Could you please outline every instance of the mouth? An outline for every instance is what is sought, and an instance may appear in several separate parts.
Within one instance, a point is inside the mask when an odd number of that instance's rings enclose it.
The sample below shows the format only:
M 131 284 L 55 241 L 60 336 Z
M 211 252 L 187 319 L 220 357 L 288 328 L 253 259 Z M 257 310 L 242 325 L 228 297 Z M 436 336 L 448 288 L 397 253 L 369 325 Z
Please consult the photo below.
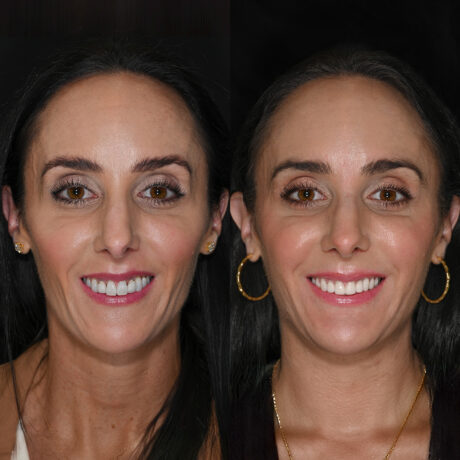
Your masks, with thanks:
M 311 276 L 307 277 L 314 293 L 320 298 L 330 304 L 340 306 L 365 304 L 373 300 L 379 294 L 386 277 L 376 274 L 360 274 L 344 275 L 343 274 L 324 274 Z
M 152 275 L 144 273 L 131 273 L 123 274 L 98 274 L 81 277 L 82 286 L 84 290 L 92 299 L 101 304 L 112 305 L 121 305 L 136 302 L 143 298 L 147 293 L 155 277 Z
M 108 281 L 100 279 L 87 277 L 82 278 L 83 283 L 95 293 L 104 294 L 111 297 L 120 296 L 125 296 L 132 293 L 139 292 L 149 284 L 153 280 L 153 276 L 136 276 L 136 277 L 118 281 L 108 280 Z
M 339 295 L 351 296 L 375 289 L 385 278 L 376 276 L 374 277 L 367 277 L 354 281 L 347 281 L 333 280 L 321 277 L 311 277 L 309 278 L 312 283 L 324 292 Z

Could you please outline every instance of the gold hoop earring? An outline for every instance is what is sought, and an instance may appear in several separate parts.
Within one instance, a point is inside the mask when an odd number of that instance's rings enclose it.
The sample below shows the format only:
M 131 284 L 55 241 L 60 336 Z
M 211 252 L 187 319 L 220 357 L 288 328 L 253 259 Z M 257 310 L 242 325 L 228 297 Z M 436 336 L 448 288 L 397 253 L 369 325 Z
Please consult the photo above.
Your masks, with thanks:
M 440 261 L 444 269 L 446 277 L 446 282 L 444 290 L 440 297 L 434 300 L 427 297 L 423 290 L 422 291 L 421 293 L 424 299 L 428 302 L 434 304 L 440 303 L 446 296 L 448 292 L 450 285 L 450 275 L 448 267 L 444 260 L 441 257 Z
M 15 242 L 14 244 L 14 248 L 17 253 L 20 254 L 24 254 L 25 248 L 24 249 L 24 244 L 20 242 Z
M 236 275 L 236 280 L 239 292 L 247 299 L 253 301 L 258 301 L 263 299 L 268 296 L 269 293 L 271 288 L 268 286 L 267 290 L 261 295 L 257 297 L 249 296 L 251 295 L 247 294 L 242 285 L 241 280 L 241 273 L 243 268 L 246 263 L 250 258 L 253 254 L 248 254 L 241 262 L 238 267 Z

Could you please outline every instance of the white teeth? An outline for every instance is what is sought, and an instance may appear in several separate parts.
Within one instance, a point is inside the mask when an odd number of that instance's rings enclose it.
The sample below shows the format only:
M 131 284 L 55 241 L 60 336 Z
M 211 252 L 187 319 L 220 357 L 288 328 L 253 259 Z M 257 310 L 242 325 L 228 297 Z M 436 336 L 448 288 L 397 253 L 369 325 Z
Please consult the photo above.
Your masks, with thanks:
M 336 281 L 328 280 L 324 278 L 312 278 L 311 281 L 324 292 L 334 293 L 337 295 L 353 295 L 357 293 L 361 293 L 367 291 L 376 287 L 380 284 L 380 279 L 377 277 L 373 278 L 365 278 L 361 280 L 348 282 Z
M 111 296 L 115 296 L 117 295 L 117 291 L 115 283 L 112 281 L 108 281 L 107 284 L 106 291 L 106 295 Z
M 133 279 L 121 281 L 117 283 L 113 281 L 103 282 L 105 281 L 88 278 L 83 278 L 83 282 L 94 292 L 111 296 L 122 296 L 127 294 L 141 291 L 146 285 L 150 283 L 153 277 L 146 276 L 144 277 L 137 277 Z
M 327 291 L 327 280 L 323 279 L 321 279 L 320 284 L 320 286 L 323 291 Z
M 136 277 L 135 279 L 136 287 L 136 291 L 139 292 L 142 288 L 142 282 L 140 277 Z
M 340 281 L 336 281 L 335 284 L 335 294 L 340 295 L 346 294 L 345 293 L 345 288 L 344 283 Z
M 345 294 L 348 295 L 352 295 L 356 293 L 356 287 L 354 282 L 347 282 L 345 288 Z
M 132 293 L 136 291 L 136 284 L 134 280 L 130 280 L 127 287 L 128 293 Z
M 106 283 L 102 281 L 99 281 L 98 286 L 98 292 L 104 294 L 106 293 Z
M 128 293 L 128 290 L 126 281 L 122 281 L 118 283 L 117 288 L 117 294 L 118 296 L 125 295 Z

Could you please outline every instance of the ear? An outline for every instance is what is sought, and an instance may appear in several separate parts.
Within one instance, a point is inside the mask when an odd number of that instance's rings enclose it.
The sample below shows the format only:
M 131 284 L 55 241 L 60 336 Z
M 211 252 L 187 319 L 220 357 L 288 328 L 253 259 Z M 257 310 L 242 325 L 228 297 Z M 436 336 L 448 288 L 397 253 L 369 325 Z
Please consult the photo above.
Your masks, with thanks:
M 220 236 L 222 229 L 222 221 L 225 215 L 227 209 L 229 198 L 229 193 L 226 189 L 221 195 L 219 201 L 219 205 L 213 209 L 211 217 L 211 221 L 207 232 L 204 237 L 202 246 L 200 252 L 203 254 L 209 254 L 213 252 L 217 244 L 218 237 Z
M 458 220 L 460 212 L 460 197 L 454 195 L 449 211 L 443 220 L 438 241 L 434 249 L 431 260 L 435 264 L 440 264 L 440 259 L 445 257 L 445 253 L 448 245 L 451 241 L 453 229 L 454 229 Z
M 253 263 L 258 260 L 261 254 L 261 249 L 260 242 L 254 227 L 252 215 L 248 211 L 241 192 L 236 192 L 232 194 L 230 201 L 230 210 L 233 220 L 240 230 L 242 239 L 246 247 L 246 251 L 248 255 L 251 255 L 250 259 Z
M 13 240 L 13 243 L 22 243 L 24 248 L 24 253 L 27 253 L 30 249 L 30 240 L 27 232 L 24 228 L 19 210 L 14 201 L 11 189 L 8 185 L 2 188 L 2 206 L 3 214 L 8 223 L 8 231 Z

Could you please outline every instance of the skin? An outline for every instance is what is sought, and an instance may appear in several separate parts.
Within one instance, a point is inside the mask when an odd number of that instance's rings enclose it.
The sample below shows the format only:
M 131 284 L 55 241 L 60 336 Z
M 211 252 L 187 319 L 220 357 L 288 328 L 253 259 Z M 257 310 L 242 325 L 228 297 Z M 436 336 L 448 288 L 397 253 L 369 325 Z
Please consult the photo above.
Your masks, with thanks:
M 223 194 L 219 209 L 210 211 L 207 203 L 207 170 L 206 159 L 194 121 L 182 99 L 170 88 L 146 77 L 125 73 L 90 77 L 68 85 L 54 96 L 41 114 L 25 165 L 25 203 L 22 211 L 16 207 L 8 187 L 3 190 L 3 209 L 13 241 L 22 241 L 26 251 L 32 251 L 45 294 L 49 329 L 49 353 L 38 381 L 25 402 L 24 419 L 30 436 L 28 447 L 33 458 L 67 457 L 71 451 L 73 458 L 127 458 L 136 447 L 148 423 L 161 407 L 178 374 L 180 366 L 179 331 L 180 311 L 187 297 L 199 254 L 208 254 L 207 243 L 218 239 L 228 197 Z M 146 297 L 129 305 L 115 306 L 96 303 L 82 288 L 81 277 L 97 273 L 125 273 L 134 270 L 155 275 Z M 57 158 L 67 160 L 78 157 L 96 164 L 98 171 L 60 165 L 46 169 Z M 179 162 L 137 171 L 133 169 L 142 161 L 174 155 Z M 76 204 L 65 201 L 76 182 L 83 192 L 83 199 Z M 151 199 L 152 183 L 166 196 L 158 200 Z
M 253 262 L 261 256 L 279 313 L 282 347 L 280 367 L 273 380 L 284 430 L 294 458 L 384 458 L 410 407 L 422 375 L 422 365 L 411 345 L 411 318 L 431 262 L 437 264 L 444 255 L 459 213 L 459 200 L 455 198 L 448 214 L 441 219 L 438 200 L 439 170 L 437 162 L 418 115 L 402 96 L 386 84 L 363 77 L 355 76 L 315 80 L 300 87 L 284 100 L 270 122 L 269 132 L 258 154 L 255 177 L 256 197 L 253 213 L 247 210 L 240 192 L 231 197 L 231 212 Z M 360 272 L 378 272 L 385 278 L 378 294 L 367 302 L 352 306 L 332 305 L 315 294 L 308 276 L 326 272 L 346 274 Z M 428 394 L 423 391 L 391 459 L 427 459 L 430 433 L 430 411 Z M 404 161 L 413 165 L 422 173 L 423 179 L 410 167 L 401 167 L 368 173 L 365 166 L 380 160 Z M 274 172 L 286 162 L 326 162 L 329 170 L 320 172 L 294 166 Z M 278 450 L 281 460 L 288 457 L 278 429 L 277 434 Z M 300 201 L 298 193 L 308 190 L 312 201 Z M 381 189 L 392 192 L 393 201 L 387 200 Z

